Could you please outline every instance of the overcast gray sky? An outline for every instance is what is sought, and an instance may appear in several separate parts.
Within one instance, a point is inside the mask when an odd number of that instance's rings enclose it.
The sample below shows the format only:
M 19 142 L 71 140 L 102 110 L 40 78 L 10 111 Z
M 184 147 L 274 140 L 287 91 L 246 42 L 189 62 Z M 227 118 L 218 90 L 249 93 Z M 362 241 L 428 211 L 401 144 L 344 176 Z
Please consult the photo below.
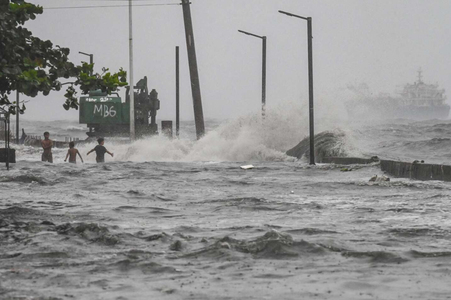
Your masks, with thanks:
M 268 109 L 284 101 L 308 102 L 306 22 L 279 14 L 278 9 L 313 18 L 315 94 L 317 101 L 327 98 L 340 104 L 343 100 L 339 90 L 350 84 L 366 82 L 374 92 L 393 92 L 397 86 L 415 81 L 419 66 L 424 70 L 424 82 L 437 83 L 451 94 L 451 1 L 447 0 L 213 0 L 191 0 L 191 4 L 205 118 L 229 118 L 259 111 L 261 98 L 261 40 L 236 32 L 240 29 L 268 36 L 268 85 L 267 95 Z M 158 90 L 161 103 L 158 119 L 175 119 L 175 46 L 181 46 L 181 108 L 183 120 L 193 119 L 193 112 L 181 6 L 162 6 L 135 7 L 133 13 L 135 81 L 147 75 L 150 87 Z M 75 62 L 89 59 L 77 53 L 81 51 L 94 54 L 96 71 L 108 66 L 113 72 L 121 66 L 128 71 L 128 7 L 86 9 L 49 9 L 27 25 L 35 35 L 71 49 L 70 59 Z M 26 119 L 78 119 L 78 111 L 66 112 L 62 107 L 64 93 L 53 93 L 46 97 L 40 95 L 27 104 Z M 29 0 L 44 7 L 96 5 L 126 5 L 129 1 Z M 179 3 L 179 0 L 133 1 L 137 4 L 152 3 Z

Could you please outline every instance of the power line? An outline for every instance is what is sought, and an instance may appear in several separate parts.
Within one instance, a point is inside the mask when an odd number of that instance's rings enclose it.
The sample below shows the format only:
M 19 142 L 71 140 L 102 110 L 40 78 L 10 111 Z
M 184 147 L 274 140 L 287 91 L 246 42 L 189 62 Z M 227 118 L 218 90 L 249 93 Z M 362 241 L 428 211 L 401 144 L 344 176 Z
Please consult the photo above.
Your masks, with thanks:
M 53 9 L 79 9 L 98 8 L 112 8 L 125 7 L 129 7 L 129 5 L 101 5 L 97 6 L 84 6 L 64 7 L 43 7 L 44 10 Z M 179 3 L 167 3 L 165 4 L 137 4 L 133 5 L 133 7 L 137 7 L 142 6 L 140 7 L 149 6 L 167 6 L 182 5 Z
M 97 2 L 127 2 L 130 0 L 66 0 L 69 1 L 74 1 L 78 2 L 82 1 Z M 149 2 L 162 1 L 166 1 L 164 0 L 133 0 L 133 2 Z

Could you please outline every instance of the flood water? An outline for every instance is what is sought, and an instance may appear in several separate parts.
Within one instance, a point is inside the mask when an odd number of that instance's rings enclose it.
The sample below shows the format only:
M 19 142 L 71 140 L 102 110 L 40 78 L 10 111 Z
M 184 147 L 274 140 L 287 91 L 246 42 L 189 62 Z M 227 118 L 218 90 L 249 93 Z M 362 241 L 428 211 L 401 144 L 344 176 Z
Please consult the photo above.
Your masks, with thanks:
M 62 162 L 67 149 L 54 149 L 55 164 L 38 162 L 40 150 L 25 146 L 18 147 L 18 161 L 8 173 L 1 167 L 0 176 L 0 299 L 447 299 L 451 298 L 451 225 L 450 216 L 451 183 L 434 181 L 425 182 L 393 178 L 388 182 L 368 182 L 373 175 L 384 175 L 377 165 L 353 166 L 346 173 L 342 166 L 326 165 L 309 166 L 305 161 L 286 157 L 283 149 L 296 144 L 303 135 L 292 137 L 296 126 L 277 120 L 286 128 L 270 127 L 263 131 L 251 122 L 236 122 L 211 130 L 203 140 L 196 142 L 191 139 L 170 140 L 160 137 L 123 145 L 107 139 L 105 146 L 116 155 L 104 164 L 95 164 L 95 157 L 85 155 L 95 144 L 78 147 L 87 163 L 74 165 Z M 392 124 L 365 126 L 346 130 L 349 144 L 343 145 L 351 154 L 376 155 L 387 158 L 424 159 L 428 162 L 446 163 L 450 158 L 447 153 L 451 124 L 445 121 L 423 122 L 400 121 Z M 243 164 L 253 164 L 255 168 L 248 170 L 239 169 Z

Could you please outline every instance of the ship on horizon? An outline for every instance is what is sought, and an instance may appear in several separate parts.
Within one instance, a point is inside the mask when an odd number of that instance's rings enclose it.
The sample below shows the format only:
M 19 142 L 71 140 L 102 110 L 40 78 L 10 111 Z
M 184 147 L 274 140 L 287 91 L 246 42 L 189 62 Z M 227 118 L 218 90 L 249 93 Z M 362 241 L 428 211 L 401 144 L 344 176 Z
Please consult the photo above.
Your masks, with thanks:
M 392 96 L 388 94 L 380 94 L 377 96 L 371 96 L 367 84 L 361 84 L 358 88 L 350 87 L 356 94 L 357 98 L 346 102 L 346 109 L 350 119 L 404 119 L 419 120 L 442 119 L 447 119 L 450 111 L 450 106 L 445 103 L 446 97 L 444 89 L 439 89 L 439 84 L 427 84 L 423 81 L 421 68 L 418 72 L 417 81 L 412 84 L 406 84 L 401 91 L 397 92 L 397 96 Z

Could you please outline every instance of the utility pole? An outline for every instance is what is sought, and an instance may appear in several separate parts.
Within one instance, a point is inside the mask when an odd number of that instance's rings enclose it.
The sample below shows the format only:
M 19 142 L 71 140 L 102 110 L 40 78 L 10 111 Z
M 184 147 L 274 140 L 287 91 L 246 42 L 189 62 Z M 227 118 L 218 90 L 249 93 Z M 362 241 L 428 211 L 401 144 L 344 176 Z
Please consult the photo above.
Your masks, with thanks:
M 205 133 L 205 129 L 203 113 L 201 94 L 200 84 L 197 61 L 195 47 L 193 28 L 190 7 L 190 0 L 181 0 L 182 2 L 186 39 L 187 48 L 189 65 L 190 73 L 191 85 L 193 100 L 194 113 L 197 139 L 200 139 Z
M 179 46 L 176 46 L 176 136 L 179 137 L 180 121 L 180 71 L 179 62 L 180 64 L 179 55 Z
M 134 92 L 133 69 L 133 41 L 132 18 L 132 0 L 129 0 L 129 65 L 130 65 L 129 69 L 130 75 L 129 73 L 130 99 L 130 140 L 132 143 L 135 139 L 135 124 L 134 101 Z
M 16 144 L 18 145 L 20 140 L 19 135 L 19 116 L 20 112 L 19 97 L 19 91 L 16 91 Z

